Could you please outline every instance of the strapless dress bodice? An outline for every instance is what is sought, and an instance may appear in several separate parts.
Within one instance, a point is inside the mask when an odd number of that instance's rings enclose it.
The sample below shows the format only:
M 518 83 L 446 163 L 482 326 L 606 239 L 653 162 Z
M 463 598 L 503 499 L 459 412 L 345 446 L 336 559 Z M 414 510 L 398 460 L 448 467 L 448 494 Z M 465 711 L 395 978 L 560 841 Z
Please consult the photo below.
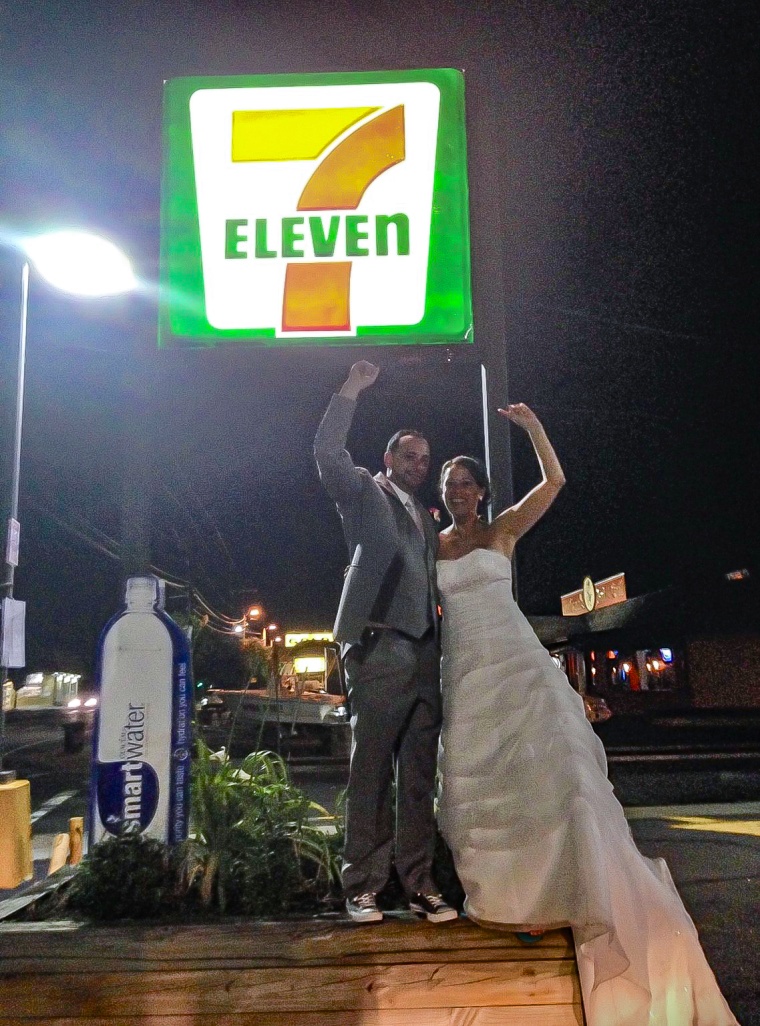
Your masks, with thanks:
M 438 560 L 436 564 L 439 578 L 449 582 L 455 582 L 482 584 L 484 577 L 500 580 L 505 579 L 511 581 L 511 559 L 495 549 L 475 548 L 463 556 L 455 559 Z

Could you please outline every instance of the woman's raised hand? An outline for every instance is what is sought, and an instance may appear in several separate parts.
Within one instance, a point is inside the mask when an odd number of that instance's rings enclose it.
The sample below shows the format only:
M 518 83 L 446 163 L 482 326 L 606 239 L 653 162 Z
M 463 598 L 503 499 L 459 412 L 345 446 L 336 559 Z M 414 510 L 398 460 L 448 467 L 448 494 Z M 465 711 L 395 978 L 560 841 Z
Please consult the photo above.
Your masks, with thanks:
M 540 421 L 534 412 L 524 403 L 509 404 L 506 408 L 499 408 L 498 413 L 524 429 L 527 430 L 534 426 L 540 426 Z

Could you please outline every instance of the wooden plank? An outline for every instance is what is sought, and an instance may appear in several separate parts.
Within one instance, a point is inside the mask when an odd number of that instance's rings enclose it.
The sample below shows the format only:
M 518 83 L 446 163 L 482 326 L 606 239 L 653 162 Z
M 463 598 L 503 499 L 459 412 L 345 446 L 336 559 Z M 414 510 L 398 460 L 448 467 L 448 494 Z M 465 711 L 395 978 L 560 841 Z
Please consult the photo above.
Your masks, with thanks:
M 70 922 L 0 923 L 0 972 L 88 971 L 95 972 L 206 968 L 228 969 L 279 966 L 397 964 L 430 961 L 531 961 L 538 952 L 544 961 L 575 958 L 570 931 L 551 931 L 535 946 L 525 946 L 512 933 L 480 928 L 464 918 L 438 926 L 407 917 L 393 917 L 376 926 L 358 925 L 338 916 L 286 922 L 239 920 L 198 924 L 126 924 L 95 926 Z
M 19 897 L 0 900 L 0 952 L 2 948 L 2 936 L 4 931 L 16 932 L 21 928 L 50 928 L 57 931 L 58 924 L 54 922 L 46 923 L 21 923 L 13 922 L 11 918 L 22 910 L 38 901 L 44 896 L 52 893 L 69 880 L 76 872 L 76 868 L 66 865 L 52 875 L 32 885 L 27 889 Z
M 582 1012 L 579 1005 L 542 1005 L 506 1008 L 493 1006 L 474 1009 L 457 1008 L 445 1009 L 432 1008 L 420 1009 L 361 1010 L 353 1013 L 337 1012 L 308 1012 L 299 1014 L 296 1026 L 583 1026 Z M 294 1026 L 291 1013 L 252 1012 L 233 1015 L 215 1015 L 207 1017 L 199 1014 L 172 1016 L 156 1015 L 107 1017 L 69 1018 L 44 1018 L 45 1026 Z M 42 1019 L 0 1017 L 0 1026 L 31 1026 Z
M 0 978 L 1 1007 L 13 1009 L 16 1017 L 120 1017 L 143 1012 L 154 1015 L 226 1015 L 270 1011 L 274 1012 L 353 1011 L 407 1008 L 434 1008 L 577 1004 L 581 1001 L 575 967 L 571 962 L 544 961 L 537 958 L 529 962 L 497 963 L 434 963 L 377 967 L 328 966 L 293 969 L 258 969 L 233 972 L 215 970 L 188 972 L 105 974 L 11 975 Z
M 68 833 L 60 833 L 54 836 L 51 856 L 48 869 L 48 876 L 56 872 L 67 864 L 69 853 L 70 839 Z

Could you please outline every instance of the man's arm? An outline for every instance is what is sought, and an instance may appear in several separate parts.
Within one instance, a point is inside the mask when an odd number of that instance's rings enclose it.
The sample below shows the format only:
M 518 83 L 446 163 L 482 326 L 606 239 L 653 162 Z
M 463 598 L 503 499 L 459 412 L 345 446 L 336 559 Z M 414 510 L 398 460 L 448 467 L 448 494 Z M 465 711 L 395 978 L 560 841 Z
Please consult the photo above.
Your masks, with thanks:
M 334 395 L 318 429 L 315 439 L 314 452 L 322 484 L 336 502 L 348 503 L 357 496 L 361 488 L 361 479 L 345 446 L 359 394 L 375 382 L 380 369 L 366 361 L 358 361 L 352 368 L 339 393 Z

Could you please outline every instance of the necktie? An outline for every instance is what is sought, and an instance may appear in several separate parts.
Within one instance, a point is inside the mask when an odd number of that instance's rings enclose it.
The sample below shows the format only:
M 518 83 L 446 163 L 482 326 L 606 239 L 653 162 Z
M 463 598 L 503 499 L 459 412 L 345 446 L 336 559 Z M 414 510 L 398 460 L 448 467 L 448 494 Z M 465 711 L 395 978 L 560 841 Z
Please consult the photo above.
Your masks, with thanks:
M 409 496 L 406 501 L 405 506 L 413 520 L 419 532 L 424 538 L 425 534 L 420 514 L 414 502 L 413 498 Z

